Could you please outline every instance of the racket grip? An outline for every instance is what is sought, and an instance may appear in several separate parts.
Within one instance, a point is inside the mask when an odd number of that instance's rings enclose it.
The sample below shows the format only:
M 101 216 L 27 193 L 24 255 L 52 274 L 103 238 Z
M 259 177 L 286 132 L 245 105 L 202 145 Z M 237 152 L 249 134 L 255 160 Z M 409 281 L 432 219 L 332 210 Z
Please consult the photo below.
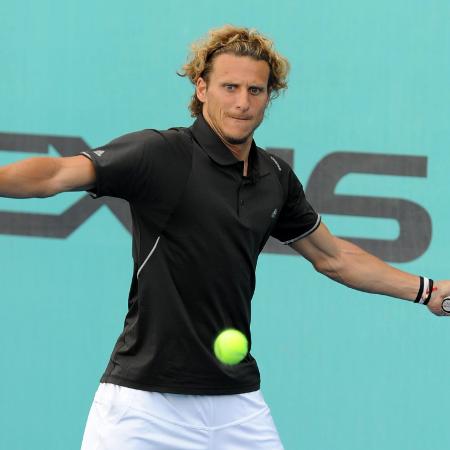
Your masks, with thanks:
M 444 312 L 449 313 L 450 313 L 450 296 L 446 297 L 442 300 L 442 302 L 441 307 Z

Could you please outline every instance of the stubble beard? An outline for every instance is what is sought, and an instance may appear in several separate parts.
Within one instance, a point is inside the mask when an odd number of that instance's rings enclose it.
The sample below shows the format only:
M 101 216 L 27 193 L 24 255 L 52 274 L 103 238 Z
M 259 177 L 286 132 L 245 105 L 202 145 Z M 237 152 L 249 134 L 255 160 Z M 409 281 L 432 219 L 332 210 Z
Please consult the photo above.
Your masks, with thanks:
M 253 130 L 251 133 L 244 137 L 240 138 L 228 136 L 224 136 L 225 141 L 229 144 L 232 145 L 240 145 L 246 143 L 253 133 Z
M 249 138 L 251 139 L 256 129 L 258 128 L 262 121 L 262 119 L 257 123 L 256 123 L 253 129 L 246 135 L 242 137 L 236 137 L 224 135 L 223 137 L 226 141 L 228 143 L 231 145 L 240 145 L 244 144 L 248 142 Z

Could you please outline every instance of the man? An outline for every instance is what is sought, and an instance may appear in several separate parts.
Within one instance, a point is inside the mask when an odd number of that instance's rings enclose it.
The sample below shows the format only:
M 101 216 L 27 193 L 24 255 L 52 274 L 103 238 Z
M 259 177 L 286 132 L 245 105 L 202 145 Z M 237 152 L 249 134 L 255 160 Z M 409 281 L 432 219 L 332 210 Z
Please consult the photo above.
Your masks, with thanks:
M 212 344 L 218 333 L 228 327 L 239 329 L 250 339 L 250 301 L 253 294 L 256 262 L 259 254 L 270 235 L 289 245 L 312 263 L 316 270 L 352 288 L 423 303 L 436 315 L 446 315 L 441 306 L 443 298 L 450 294 L 450 281 L 436 281 L 399 271 L 350 243 L 332 236 L 305 198 L 301 184 L 286 163 L 256 147 L 252 135 L 263 119 L 268 104 L 286 85 L 288 62 L 274 50 L 270 41 L 255 31 L 229 26 L 210 31 L 208 38 L 194 46 L 191 60 L 184 66 L 181 75 L 188 76 L 196 87 L 190 108 L 196 120 L 191 128 L 165 131 L 146 130 L 121 137 L 107 145 L 75 157 L 61 158 L 34 158 L 0 168 L 0 195 L 12 197 L 44 197 L 71 190 L 88 190 L 95 196 L 109 195 L 124 198 L 129 202 L 133 219 L 133 246 L 134 268 L 124 329 L 117 342 L 90 411 L 82 446 L 82 450 L 283 449 L 282 444 L 261 393 L 258 368 L 251 354 L 235 367 L 222 364 L 213 356 Z

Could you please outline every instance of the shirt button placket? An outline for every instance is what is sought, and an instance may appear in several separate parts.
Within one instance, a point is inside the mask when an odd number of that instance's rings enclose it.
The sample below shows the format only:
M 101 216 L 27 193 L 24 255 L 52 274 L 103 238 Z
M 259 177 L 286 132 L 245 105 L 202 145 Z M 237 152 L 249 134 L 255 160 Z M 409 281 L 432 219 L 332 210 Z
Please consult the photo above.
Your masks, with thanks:
M 238 190 L 238 197 L 237 201 L 238 209 L 238 213 L 239 217 L 241 215 L 241 211 L 244 207 L 245 203 L 243 196 L 244 190 L 245 187 L 243 182 L 241 182 L 241 183 Z

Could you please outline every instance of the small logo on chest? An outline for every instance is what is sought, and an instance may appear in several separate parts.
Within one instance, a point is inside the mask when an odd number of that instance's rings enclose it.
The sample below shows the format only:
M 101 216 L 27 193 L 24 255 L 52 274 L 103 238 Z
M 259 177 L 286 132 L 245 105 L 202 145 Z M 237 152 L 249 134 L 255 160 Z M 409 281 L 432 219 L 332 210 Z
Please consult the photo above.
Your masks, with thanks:
M 275 208 L 272 213 L 271 216 L 272 220 L 273 219 L 277 216 L 278 212 L 278 210 L 279 209 Z

